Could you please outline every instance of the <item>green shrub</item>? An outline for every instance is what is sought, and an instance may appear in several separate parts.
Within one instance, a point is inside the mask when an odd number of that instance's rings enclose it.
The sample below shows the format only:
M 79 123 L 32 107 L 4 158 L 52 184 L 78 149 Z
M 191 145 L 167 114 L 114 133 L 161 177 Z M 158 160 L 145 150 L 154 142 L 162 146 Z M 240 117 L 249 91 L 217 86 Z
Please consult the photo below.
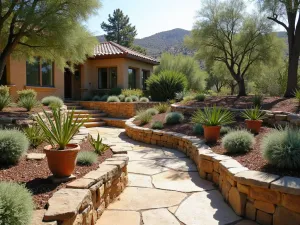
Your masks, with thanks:
M 35 148 L 41 144 L 45 141 L 45 137 L 43 131 L 39 125 L 35 124 L 33 126 L 26 128 L 25 127 L 23 131 L 29 141 L 31 146 Z
M 184 103 L 190 102 L 191 101 L 195 99 L 195 96 L 192 94 L 188 94 L 190 95 L 185 96 L 182 101 Z
M 8 95 L 0 95 L 0 111 L 4 110 L 3 109 L 11 104 L 11 97 Z
M 238 131 L 233 131 L 225 135 L 222 139 L 222 144 L 228 153 L 244 153 L 250 151 L 250 150 L 255 142 L 254 135 L 249 132 L 245 130 L 236 130 Z
M 97 95 L 95 95 L 92 99 L 92 101 L 101 101 L 101 97 Z
M 21 131 L 15 130 L 0 130 L 0 164 L 6 164 L 11 165 L 16 163 L 19 161 L 20 157 L 22 157 L 28 149 L 29 145 L 29 142 L 26 136 Z
M 193 127 L 193 133 L 197 134 L 198 135 L 203 135 L 204 133 L 204 129 L 202 125 L 200 124 L 195 124 Z
M 131 98 L 133 102 L 138 102 L 139 100 L 140 99 L 136 96 L 133 95 L 129 97 Z
M 122 94 L 118 96 L 118 97 L 121 102 L 124 102 L 126 97 L 124 96 L 126 95 L 122 95 Z
M 285 128 L 285 129 L 274 130 L 268 134 L 263 138 L 261 146 L 263 157 L 267 160 L 269 164 L 273 165 L 279 168 L 292 169 L 300 169 L 300 129 Z
M 255 95 L 254 97 L 253 95 L 252 102 L 254 107 L 256 107 L 260 108 L 262 106 L 263 100 L 263 96 L 261 95 Z
M 147 81 L 147 87 L 151 96 L 152 100 L 157 101 L 165 101 L 170 100 L 175 98 L 175 93 L 177 93 L 183 91 L 187 86 L 187 80 L 184 74 L 172 71 L 164 71 L 160 73 L 150 76 Z
M 46 96 L 48 97 L 44 97 L 41 101 L 41 102 L 44 106 L 48 106 L 52 103 L 58 107 L 59 107 L 59 108 L 63 106 L 63 102 L 62 99 L 58 98 L 60 97 L 52 96 Z
M 40 105 L 40 104 L 35 97 L 33 97 L 30 95 L 26 96 L 20 97 L 17 103 L 19 107 L 25 108 L 27 111 L 31 111 L 31 109 Z
M 141 126 L 149 123 L 152 119 L 152 115 L 145 110 L 141 110 L 137 112 L 136 120 L 140 121 L 140 124 Z
M 125 96 L 125 97 L 134 96 L 140 97 L 143 96 L 143 91 L 140 89 L 123 89 L 121 93 L 121 94 Z
M 149 99 L 146 97 L 141 97 L 139 101 L 142 102 L 149 102 Z
M 177 124 L 181 123 L 184 119 L 184 117 L 182 113 L 176 112 L 171 112 L 167 114 L 165 118 L 166 125 L 167 124 Z
M 157 109 L 153 108 L 150 108 L 146 110 L 147 112 L 153 116 L 158 114 L 159 113 Z
M 0 96 L 9 96 L 10 95 L 9 91 L 11 89 L 7 86 L 0 85 Z
M 121 94 L 122 90 L 123 89 L 117 87 L 115 88 L 110 89 L 109 94 L 109 95 L 113 96 L 117 96 Z
M 97 162 L 98 158 L 98 156 L 95 152 L 89 151 L 81 151 L 78 153 L 77 160 L 77 165 L 79 165 L 88 166 L 93 164 Z
M 220 134 L 223 135 L 225 135 L 232 131 L 232 128 L 228 126 L 222 126 L 220 130 Z
M 97 139 L 95 139 L 91 136 L 89 137 L 89 141 L 90 143 L 93 147 L 96 154 L 101 155 L 107 150 L 110 148 L 108 145 L 102 143 L 102 138 L 100 138 L 100 134 L 98 132 Z
M 125 100 L 125 102 L 133 102 L 132 98 L 130 97 L 126 97 Z
M 153 107 L 158 110 L 159 113 L 164 113 L 170 110 L 170 105 L 166 103 L 160 103 L 157 105 Z
M 186 92 L 184 91 L 179 92 L 175 93 L 175 100 L 179 102 L 183 100 L 186 94 Z
M 252 109 L 248 109 L 244 110 L 245 111 L 241 113 L 241 116 L 246 119 L 251 120 L 261 120 L 265 118 L 266 118 L 266 114 L 263 110 L 262 112 L 258 107 L 256 107 Z
M 31 193 L 23 186 L 16 183 L 9 182 L 5 182 L 1 181 L 0 184 L 0 225 L 27 225 L 31 224 L 33 214 L 34 206 Z
M 296 99 L 298 103 L 298 106 L 300 106 L 300 91 L 298 88 L 294 93 Z
M 164 128 L 163 123 L 160 121 L 156 121 L 152 124 L 151 128 L 153 129 L 156 129 L 160 130 Z
M 17 91 L 18 97 L 18 99 L 20 99 L 24 97 L 26 97 L 30 98 L 30 97 L 35 99 L 37 96 L 37 92 L 35 90 L 31 89 L 23 89 L 25 90 Z
M 201 102 L 204 101 L 206 97 L 205 94 L 201 93 L 202 94 L 197 94 L 194 99 Z
M 100 101 L 106 102 L 108 100 L 109 96 L 107 95 L 103 95 L 100 99 Z
M 231 112 L 226 109 L 224 109 L 217 107 L 213 106 L 215 107 L 211 108 L 205 107 L 204 110 L 201 110 L 201 109 L 195 112 L 192 117 L 192 122 L 195 123 L 199 123 L 208 126 L 217 126 L 230 124 L 234 122 L 234 116 Z
M 60 109 L 62 105 L 58 102 L 53 102 L 49 104 L 51 105 L 47 106 L 52 110 L 56 109 Z
M 107 100 L 107 102 L 120 102 L 120 99 L 116 96 L 109 96 Z

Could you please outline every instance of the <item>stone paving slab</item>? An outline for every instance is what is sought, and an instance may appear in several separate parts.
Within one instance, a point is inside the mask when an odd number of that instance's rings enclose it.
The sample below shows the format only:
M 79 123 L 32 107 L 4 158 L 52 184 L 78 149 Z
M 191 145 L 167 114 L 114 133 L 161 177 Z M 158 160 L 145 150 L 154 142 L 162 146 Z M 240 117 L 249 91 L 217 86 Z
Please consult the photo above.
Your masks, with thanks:
M 191 171 L 198 171 L 196 166 L 191 159 L 186 158 L 182 158 L 178 159 L 177 158 L 173 159 L 162 159 L 156 160 L 158 166 L 159 165 L 170 169 L 174 169 L 174 170 L 186 172 Z
M 100 218 L 96 223 L 96 225 L 140 225 L 140 215 L 138 212 L 128 211 L 113 211 L 107 210 L 109 211 L 104 211 L 104 212 Z
M 168 168 L 163 167 L 156 164 L 156 161 L 152 160 L 146 160 L 144 161 L 132 161 L 128 164 L 127 169 L 129 173 L 143 174 L 148 175 L 152 175 L 160 173 L 168 170 Z
M 151 177 L 149 176 L 136 174 L 128 173 L 128 186 L 137 187 L 145 187 L 152 188 L 153 186 L 151 181 Z
M 183 201 L 187 196 L 186 194 L 178 192 L 161 190 L 150 188 L 127 187 L 124 191 L 120 196 L 120 200 L 113 203 L 108 206 L 108 209 L 121 210 L 136 210 L 134 211 L 140 210 L 153 209 L 169 207 L 177 205 Z
M 167 209 L 163 208 L 164 209 L 158 209 L 150 210 L 142 212 L 142 216 L 144 224 L 145 225 L 159 225 L 157 224 L 166 225 L 180 225 L 180 224 L 174 216 L 174 215 L 170 213 Z

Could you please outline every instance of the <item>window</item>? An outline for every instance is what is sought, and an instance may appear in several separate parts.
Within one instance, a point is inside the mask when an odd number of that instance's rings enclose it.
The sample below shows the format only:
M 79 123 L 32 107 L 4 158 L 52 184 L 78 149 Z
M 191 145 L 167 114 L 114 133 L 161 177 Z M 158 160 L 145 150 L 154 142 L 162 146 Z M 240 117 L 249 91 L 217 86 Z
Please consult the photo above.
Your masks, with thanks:
M 117 86 L 117 68 L 115 67 L 111 67 L 113 68 L 99 68 L 98 71 L 98 88 L 101 89 L 105 89 L 116 88 Z
M 143 90 L 146 90 L 147 87 L 146 82 L 150 75 L 150 71 L 144 70 L 142 70 L 142 83 L 143 87 L 142 85 Z
M 132 89 L 136 88 L 136 70 L 131 68 L 129 68 L 128 71 L 128 88 L 131 89 Z
M 49 63 L 49 62 L 44 60 L 36 59 L 33 63 L 26 62 L 26 84 L 29 86 L 34 86 L 53 87 L 54 85 L 54 81 L 53 76 L 54 78 L 53 67 L 53 63 Z

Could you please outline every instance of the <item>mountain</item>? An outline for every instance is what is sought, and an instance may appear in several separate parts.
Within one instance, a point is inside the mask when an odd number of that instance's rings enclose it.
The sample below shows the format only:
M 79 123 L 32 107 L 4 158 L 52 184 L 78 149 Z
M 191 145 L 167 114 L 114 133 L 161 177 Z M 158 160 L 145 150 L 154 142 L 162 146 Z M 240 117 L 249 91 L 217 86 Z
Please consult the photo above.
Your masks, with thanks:
M 160 57 L 160 55 L 164 52 L 168 52 L 174 54 L 194 55 L 193 54 L 194 52 L 185 48 L 183 43 L 184 41 L 184 37 L 188 35 L 190 35 L 190 31 L 178 28 L 171 30 L 157 33 L 148 37 L 143 38 L 139 39 L 135 39 L 134 44 L 137 45 L 141 46 L 147 50 L 147 54 L 156 58 Z M 276 32 L 278 37 L 287 39 L 287 35 L 286 32 Z M 100 42 L 104 42 L 105 40 L 104 36 L 103 35 L 101 36 L 97 36 L 97 37 Z
M 146 49 L 147 50 L 147 54 L 153 57 L 158 58 L 161 54 L 163 52 L 169 52 L 173 54 L 177 54 L 181 53 L 187 55 L 191 55 L 194 53 L 183 46 L 183 41 L 185 36 L 190 34 L 190 31 L 189 31 L 179 28 L 171 30 L 157 33 L 148 37 L 143 38 L 139 39 L 135 39 L 134 44 L 142 47 Z M 104 36 L 103 35 L 101 36 L 97 36 L 99 42 L 104 42 L 105 40 Z

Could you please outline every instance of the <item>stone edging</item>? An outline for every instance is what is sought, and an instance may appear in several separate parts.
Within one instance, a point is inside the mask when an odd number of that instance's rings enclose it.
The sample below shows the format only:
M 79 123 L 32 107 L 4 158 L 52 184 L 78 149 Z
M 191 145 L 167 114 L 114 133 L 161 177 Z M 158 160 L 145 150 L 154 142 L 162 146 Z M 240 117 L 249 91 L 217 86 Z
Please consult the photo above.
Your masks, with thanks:
M 262 110 L 262 111 L 266 112 L 267 119 L 264 119 L 264 123 L 265 123 L 272 126 L 285 126 L 290 125 L 300 127 L 300 115 L 298 114 L 280 111 L 276 111 Z M 182 106 L 177 104 L 172 104 L 171 106 L 171 110 L 175 112 L 180 112 L 184 114 L 191 115 L 196 111 L 200 109 L 204 109 L 204 107 L 203 107 Z M 228 108 L 230 109 L 227 109 L 231 111 L 234 113 L 238 114 L 245 109 Z
M 84 176 L 68 184 L 66 188 L 63 188 L 54 193 L 48 202 L 48 210 L 39 210 L 35 211 L 32 225 L 69 225 L 73 224 L 80 225 L 94 225 L 100 217 L 107 206 L 117 198 L 125 188 L 128 182 L 127 170 L 127 166 L 129 158 L 126 154 L 114 154 L 113 157 L 105 160 L 104 162 L 100 164 L 98 169 L 90 172 Z
M 213 182 L 217 185 L 225 200 L 233 209 L 237 215 L 242 216 L 255 221 L 263 225 L 300 224 L 300 178 L 290 177 L 286 176 L 282 177 L 275 175 L 257 171 L 252 171 L 242 165 L 235 160 L 228 156 L 220 155 L 215 153 L 205 144 L 203 140 L 193 137 L 173 132 L 167 132 L 158 130 L 154 130 L 137 126 L 133 123 L 134 118 L 126 121 L 126 132 L 129 137 L 135 140 L 155 145 L 178 149 L 183 152 L 193 160 L 197 166 L 201 178 L 209 180 Z

